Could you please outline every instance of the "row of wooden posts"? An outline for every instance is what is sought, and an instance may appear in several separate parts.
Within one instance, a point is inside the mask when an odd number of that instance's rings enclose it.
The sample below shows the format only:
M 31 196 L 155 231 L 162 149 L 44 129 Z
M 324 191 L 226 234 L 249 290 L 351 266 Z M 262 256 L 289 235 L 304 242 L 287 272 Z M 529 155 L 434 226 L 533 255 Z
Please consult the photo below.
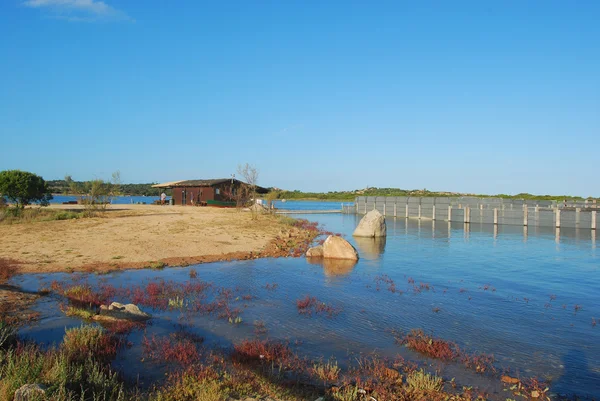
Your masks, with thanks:
M 464 223 L 471 223 L 471 207 L 459 205 L 458 208 L 464 210 Z M 555 228 L 561 228 L 561 209 L 554 209 L 555 217 Z M 527 205 L 523 205 L 523 226 L 528 226 L 529 209 Z M 591 229 L 595 231 L 597 220 L 597 211 L 591 211 Z M 494 207 L 493 212 L 493 224 L 498 225 L 499 223 L 498 213 L 499 209 Z M 448 205 L 448 217 L 444 221 L 452 221 L 452 215 L 453 205 Z M 417 216 L 412 216 L 419 219 L 423 218 L 421 211 L 421 204 L 418 205 L 418 212 Z M 405 218 L 410 218 L 409 213 L 409 205 L 405 204 Z M 579 215 L 581 211 L 580 207 L 575 209 L 576 215 L 576 221 L 579 221 Z M 432 219 L 435 220 L 436 210 L 436 205 L 433 203 Z M 393 217 L 397 217 L 397 205 L 394 203 L 394 208 Z M 386 216 L 386 204 L 383 202 L 383 215 Z M 365 201 L 364 206 L 364 213 L 367 214 L 367 204 Z M 359 213 L 359 204 L 356 202 L 356 212 Z M 535 205 L 534 210 L 537 214 L 539 207 Z M 376 210 L 376 203 L 372 209 Z M 479 209 L 483 209 L 483 205 L 480 205 Z

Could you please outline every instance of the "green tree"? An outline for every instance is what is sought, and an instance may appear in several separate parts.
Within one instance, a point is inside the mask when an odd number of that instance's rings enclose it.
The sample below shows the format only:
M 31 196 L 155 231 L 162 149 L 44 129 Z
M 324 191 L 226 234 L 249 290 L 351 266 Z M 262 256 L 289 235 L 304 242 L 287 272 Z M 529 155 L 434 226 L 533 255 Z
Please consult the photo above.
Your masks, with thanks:
M 41 206 L 47 206 L 52 198 L 53 198 L 44 179 L 41 177 L 32 173 L 18 170 L 6 170 L 0 172 L 0 194 L 9 199 L 18 209 L 22 209 L 28 204 L 39 202 Z

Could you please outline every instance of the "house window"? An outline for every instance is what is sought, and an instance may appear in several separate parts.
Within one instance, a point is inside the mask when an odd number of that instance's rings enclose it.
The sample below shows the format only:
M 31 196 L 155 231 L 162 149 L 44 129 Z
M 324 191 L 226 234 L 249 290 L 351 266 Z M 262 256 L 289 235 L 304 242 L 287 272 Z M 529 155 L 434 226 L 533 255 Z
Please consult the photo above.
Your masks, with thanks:
M 219 195 L 220 193 L 220 189 L 218 188 L 215 189 L 215 194 Z

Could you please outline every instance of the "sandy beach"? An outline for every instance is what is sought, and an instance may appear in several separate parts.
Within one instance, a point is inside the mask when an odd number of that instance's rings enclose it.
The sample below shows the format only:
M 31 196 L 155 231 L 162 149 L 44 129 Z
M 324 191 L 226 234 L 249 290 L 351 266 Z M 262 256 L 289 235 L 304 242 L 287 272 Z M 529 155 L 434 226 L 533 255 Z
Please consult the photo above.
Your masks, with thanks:
M 15 259 L 20 262 L 18 269 L 20 273 L 92 270 L 96 271 L 146 267 L 159 262 L 170 265 L 177 265 L 235 259 L 246 259 L 266 248 L 268 244 L 290 228 L 274 216 L 261 215 L 258 220 L 252 220 L 249 213 L 235 210 L 205 207 L 159 206 L 153 205 L 113 205 L 100 217 L 6 225 L 0 225 L 0 237 L 3 238 L 0 257 Z M 74 209 L 78 206 L 66 205 L 52 205 L 51 208 Z

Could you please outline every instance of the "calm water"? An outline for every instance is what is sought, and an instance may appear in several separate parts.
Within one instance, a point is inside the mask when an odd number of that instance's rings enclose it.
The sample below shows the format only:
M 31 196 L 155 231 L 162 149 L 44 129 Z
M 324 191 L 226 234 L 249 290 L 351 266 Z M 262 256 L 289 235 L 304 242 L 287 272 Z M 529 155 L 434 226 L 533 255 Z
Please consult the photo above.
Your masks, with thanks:
M 347 205 L 353 202 L 327 201 L 288 201 L 284 202 L 280 201 L 274 201 L 275 208 L 283 210 L 305 211 L 312 210 L 342 210 L 342 204 Z
M 223 287 L 239 287 L 239 294 L 249 293 L 257 297 L 247 303 L 241 315 L 243 323 L 239 326 L 208 316 L 184 316 L 179 312 L 150 311 L 155 316 L 147 333 L 165 334 L 182 323 L 206 338 L 207 344 L 226 345 L 254 336 L 253 321 L 264 320 L 269 338 L 300 340 L 299 351 L 315 357 L 335 355 L 342 364 L 353 360 L 357 353 L 375 353 L 391 357 L 398 354 L 414 360 L 423 360 L 419 356 L 396 344 L 391 330 L 407 331 L 419 327 L 439 337 L 453 341 L 468 351 L 494 354 L 499 366 L 510 367 L 513 375 L 536 376 L 552 380 L 552 392 L 600 397 L 600 327 L 592 326 L 592 318 L 600 319 L 600 260 L 595 239 L 589 231 L 561 230 L 558 237 L 554 230 L 537 228 L 526 232 L 520 227 L 472 226 L 466 231 L 464 225 L 388 218 L 388 238 L 382 241 L 353 239 L 351 234 L 361 216 L 336 214 L 297 216 L 318 221 L 331 231 L 343 233 L 359 250 L 362 259 L 354 266 L 334 264 L 320 265 L 309 264 L 305 259 L 274 259 L 219 263 L 171 269 L 126 271 L 102 276 L 71 274 L 36 275 L 16 277 L 12 281 L 32 291 L 53 280 L 70 280 L 76 276 L 95 284 L 100 281 L 124 287 L 157 278 L 181 282 L 188 281 L 190 268 L 196 269 L 199 278 Z M 80 321 L 64 317 L 58 310 L 58 299 L 46 298 L 37 307 L 45 314 L 39 324 L 25 329 L 23 333 L 40 341 L 59 342 L 66 326 L 80 325 Z M 427 360 L 447 378 L 456 377 L 459 384 L 476 384 L 503 401 L 507 395 L 496 382 L 474 374 L 459 366 Z M 141 362 L 141 332 L 129 336 L 134 345 L 114 364 L 132 372 L 141 371 L 140 382 L 147 384 L 162 375 Z M 308 294 L 343 310 L 332 319 L 322 316 L 305 317 L 297 313 L 296 300 Z M 394 280 L 397 292 L 388 291 L 388 284 L 376 282 L 382 274 Z M 417 284 L 428 283 L 432 289 L 415 293 L 410 278 Z M 265 290 L 266 283 L 278 283 L 277 290 Z
M 142 203 L 151 204 L 155 201 L 161 198 L 158 196 L 116 196 L 111 199 L 111 204 L 133 204 Z M 52 204 L 62 204 L 63 202 L 74 201 L 78 200 L 78 197 L 76 196 L 54 195 L 52 200 L 49 202 Z M 170 197 L 166 198 L 170 200 Z

